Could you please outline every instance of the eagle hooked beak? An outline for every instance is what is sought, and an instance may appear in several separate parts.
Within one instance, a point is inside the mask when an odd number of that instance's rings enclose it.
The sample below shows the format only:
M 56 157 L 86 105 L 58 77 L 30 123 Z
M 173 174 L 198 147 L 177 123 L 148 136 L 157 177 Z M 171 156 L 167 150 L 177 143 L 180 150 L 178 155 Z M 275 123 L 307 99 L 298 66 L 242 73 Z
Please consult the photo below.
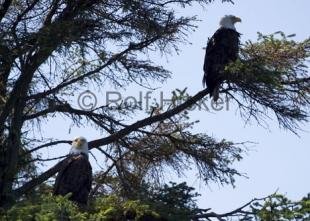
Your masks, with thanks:
M 237 17 L 235 17 L 234 20 L 235 24 L 237 22 L 242 22 L 241 18 Z
M 74 139 L 72 143 L 75 143 L 75 147 L 78 149 L 80 149 L 81 148 L 83 144 L 82 140 L 78 139 L 75 139 L 75 141 Z
M 79 148 L 83 147 L 82 146 L 82 144 L 81 140 L 79 140 L 75 143 L 78 145 L 75 145 Z

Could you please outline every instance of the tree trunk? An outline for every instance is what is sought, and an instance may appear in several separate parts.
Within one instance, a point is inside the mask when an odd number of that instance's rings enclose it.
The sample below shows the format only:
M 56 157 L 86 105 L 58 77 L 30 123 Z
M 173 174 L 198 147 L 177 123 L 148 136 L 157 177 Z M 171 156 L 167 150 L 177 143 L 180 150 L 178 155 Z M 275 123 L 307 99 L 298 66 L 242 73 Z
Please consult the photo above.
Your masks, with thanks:
M 25 102 L 20 97 L 15 104 L 7 139 L 2 143 L 5 144 L 1 146 L 1 153 L 2 151 L 0 163 L 1 167 L 0 174 L 0 207 L 6 207 L 15 201 L 14 200 L 13 191 L 13 187 L 14 181 L 18 172 L 18 161 L 19 151 L 21 147 L 21 130 L 23 122 L 22 121 L 22 115 L 24 104 Z

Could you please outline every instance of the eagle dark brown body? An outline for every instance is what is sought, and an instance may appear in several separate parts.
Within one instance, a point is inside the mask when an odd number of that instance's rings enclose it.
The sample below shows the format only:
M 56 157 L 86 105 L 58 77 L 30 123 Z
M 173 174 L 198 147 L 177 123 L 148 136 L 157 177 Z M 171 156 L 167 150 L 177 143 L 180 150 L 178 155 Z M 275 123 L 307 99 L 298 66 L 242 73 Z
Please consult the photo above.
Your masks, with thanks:
M 54 187 L 54 195 L 61 195 L 63 196 L 69 193 L 72 194 L 69 199 L 81 205 L 86 205 L 87 203 L 89 193 L 91 189 L 92 177 L 92 168 L 87 157 L 83 153 L 82 154 L 70 156 L 69 160 L 69 164 L 60 171 L 57 176 Z
M 231 62 L 235 61 L 238 57 L 239 47 L 239 40 L 240 34 L 236 31 L 232 29 L 221 27 L 216 31 L 212 37 L 208 42 L 206 50 L 203 69 L 204 71 L 203 83 L 209 89 L 210 95 L 216 101 L 218 98 L 219 87 L 223 80 L 221 76 L 224 70 L 225 66 Z

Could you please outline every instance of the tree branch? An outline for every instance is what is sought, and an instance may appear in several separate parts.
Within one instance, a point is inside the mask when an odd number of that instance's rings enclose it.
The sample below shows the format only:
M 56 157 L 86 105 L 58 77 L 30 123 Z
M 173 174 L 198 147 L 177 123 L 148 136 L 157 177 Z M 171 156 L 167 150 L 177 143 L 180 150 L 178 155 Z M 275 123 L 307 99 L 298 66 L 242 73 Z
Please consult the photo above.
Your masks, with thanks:
M 180 105 L 176 107 L 161 114 L 156 115 L 148 117 L 133 124 L 127 127 L 108 137 L 96 140 L 94 140 L 90 142 L 89 143 L 90 148 L 96 148 L 113 142 L 131 133 L 132 132 L 144 127 L 152 124 L 156 122 L 162 121 L 171 117 L 181 112 L 190 107 L 209 93 L 208 89 L 204 89 Z
M 223 221 L 225 220 L 221 218 L 226 218 L 242 214 L 253 214 L 252 212 L 244 211 L 242 210 L 245 208 L 249 206 L 254 202 L 261 201 L 266 199 L 271 196 L 266 196 L 268 197 L 259 198 L 255 198 L 250 201 L 246 203 L 240 207 L 229 212 L 221 214 L 218 214 L 214 212 L 211 212 L 198 215 L 194 215 L 192 218 L 198 219 L 207 218 L 216 218 L 221 221 L 223 220 Z
M 64 143 L 67 144 L 71 144 L 71 141 L 65 140 L 57 140 L 59 141 L 54 141 L 40 145 L 36 147 L 25 152 L 23 155 L 24 156 L 28 154 L 30 154 L 40 149 L 47 147 L 56 145 Z
M 49 90 L 28 96 L 27 100 L 35 99 L 34 100 L 43 98 L 51 94 L 57 93 L 59 91 L 68 86 L 78 82 L 99 72 L 110 65 L 119 60 L 121 57 L 130 52 L 140 50 L 148 46 L 153 43 L 160 38 L 160 36 L 156 36 L 154 37 L 146 40 L 135 44 L 131 44 L 124 50 L 114 55 L 104 64 L 98 67 L 93 70 L 73 79 L 64 82 Z
M 29 191 L 36 186 L 42 183 L 57 173 L 62 168 L 70 164 L 72 158 L 67 158 L 61 161 L 51 168 L 37 177 L 26 183 L 21 187 L 13 191 L 15 197 L 19 197 L 23 195 L 25 193 Z
M 5 0 L 3 4 L 1 5 L 0 14 L 0 22 L 1 22 L 9 8 L 12 2 L 12 0 Z
M 89 142 L 89 149 L 96 148 L 112 143 L 136 130 L 152 124 L 156 122 L 162 121 L 171 117 L 181 112 L 195 104 L 197 102 L 209 93 L 208 89 L 204 89 L 180 105 L 176 107 L 161 114 L 155 115 L 136 122 L 125 128 L 105 138 L 94 140 Z M 41 183 L 45 181 L 55 174 L 62 168 L 68 164 L 67 159 L 65 159 L 56 164 L 56 165 L 40 175 L 36 178 L 28 182 L 21 187 L 15 190 L 14 191 L 15 196 L 19 197 L 28 191 Z

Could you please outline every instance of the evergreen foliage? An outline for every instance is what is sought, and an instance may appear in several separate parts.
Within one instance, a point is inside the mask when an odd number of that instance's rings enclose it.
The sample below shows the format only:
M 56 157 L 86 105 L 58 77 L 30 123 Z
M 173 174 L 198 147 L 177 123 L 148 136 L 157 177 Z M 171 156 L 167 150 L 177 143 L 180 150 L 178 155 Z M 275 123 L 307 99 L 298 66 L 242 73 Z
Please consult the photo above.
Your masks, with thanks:
M 196 3 L 205 7 L 214 0 L 177 0 L 173 1 L 157 0 L 140 1 L 134 0 L 26 0 L 3 0 L 0 4 L 0 198 L 1 220 L 123 220 L 130 217 L 135 221 L 168 220 L 250 220 L 272 221 L 277 220 L 309 220 L 309 196 L 297 202 L 291 201 L 284 196 L 276 194 L 262 199 L 255 199 L 231 212 L 219 214 L 209 209 L 199 209 L 194 198 L 198 196 L 186 183 L 165 185 L 162 180 L 165 170 L 170 169 L 181 176 L 195 166 L 199 178 L 206 183 L 235 184 L 235 177 L 242 174 L 233 167 L 234 162 L 241 160 L 246 150 L 245 143 L 235 143 L 222 139 L 217 139 L 205 133 L 194 133 L 192 129 L 198 123 L 189 120 L 188 109 L 206 97 L 209 93 L 206 88 L 191 97 L 183 90 L 173 91 L 172 102 L 186 98 L 181 104 L 161 107 L 155 106 L 148 116 L 132 123 L 139 112 L 136 108 L 119 106 L 112 108 L 103 105 L 92 109 L 76 108 L 75 96 L 89 85 L 94 85 L 100 91 L 108 84 L 118 89 L 134 84 L 150 89 L 155 84 L 161 84 L 173 74 L 149 58 L 150 53 L 168 55 L 179 52 L 180 45 L 188 41 L 190 33 L 195 30 L 198 19 L 194 16 L 183 16 L 176 12 L 178 8 L 187 8 Z M 310 80 L 307 64 L 310 54 L 310 39 L 299 42 L 281 32 L 270 35 L 259 34 L 257 42 L 248 41 L 240 48 L 240 59 L 226 67 L 221 92 L 236 102 L 245 121 L 254 119 L 260 124 L 266 124 L 270 113 L 274 114 L 281 126 L 297 134 L 301 122 L 307 122 L 310 98 Z M 51 137 L 42 137 L 41 128 L 56 117 L 62 117 L 71 122 L 72 127 L 91 126 L 101 132 L 102 136 L 89 142 L 90 151 L 96 149 L 104 159 L 102 170 L 96 172 L 88 208 L 80 208 L 64 197 L 50 196 L 51 185 L 47 182 L 68 163 L 65 155 L 54 158 L 43 158 L 41 153 L 47 149 L 71 144 L 70 140 L 57 140 Z M 60 160 L 57 164 L 42 172 L 44 162 Z

